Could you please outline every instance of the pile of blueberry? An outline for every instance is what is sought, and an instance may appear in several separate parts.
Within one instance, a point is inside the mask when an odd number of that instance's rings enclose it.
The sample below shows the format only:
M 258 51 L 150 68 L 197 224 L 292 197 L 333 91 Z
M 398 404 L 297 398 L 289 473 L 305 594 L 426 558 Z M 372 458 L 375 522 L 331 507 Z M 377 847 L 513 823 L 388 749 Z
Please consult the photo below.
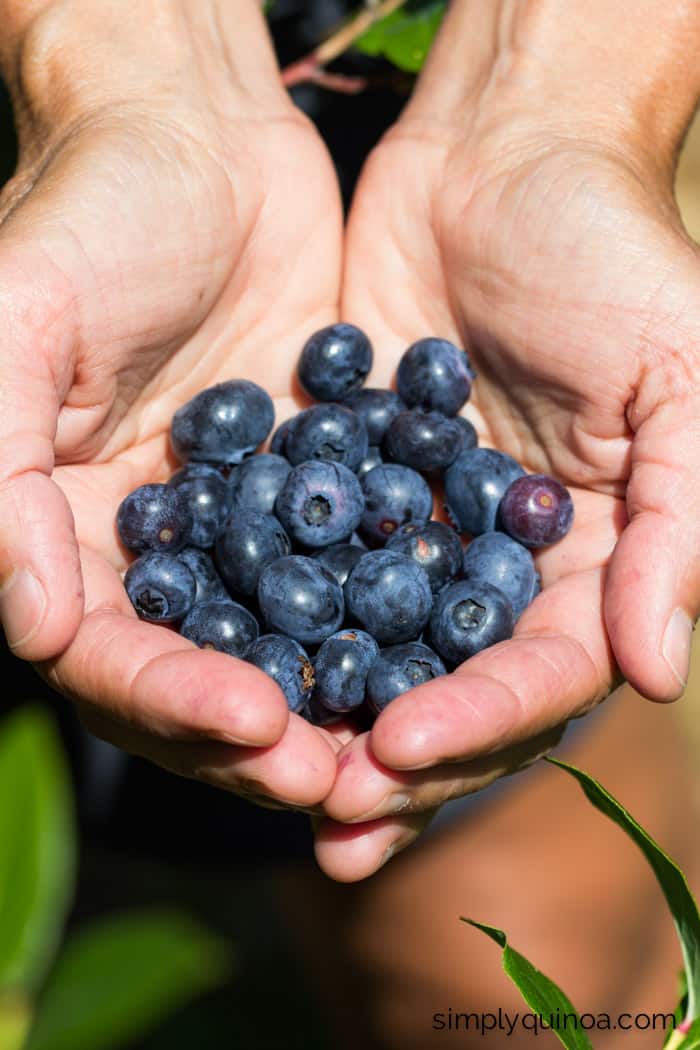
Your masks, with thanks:
M 517 619 L 540 590 L 531 550 L 562 539 L 573 523 L 573 504 L 567 489 L 548 475 L 527 474 L 513 458 L 496 450 L 478 447 L 474 426 L 457 414 L 468 399 L 475 376 L 466 353 L 445 339 L 424 338 L 404 352 L 397 371 L 397 392 L 362 386 L 372 366 L 372 347 L 363 332 L 349 324 L 336 324 L 314 334 L 303 348 L 297 371 L 302 388 L 318 402 L 282 424 L 273 435 L 270 453 L 252 455 L 273 429 L 275 408 L 267 392 L 251 381 L 231 380 L 202 391 L 174 414 L 171 433 L 173 450 L 184 464 L 166 484 L 145 484 L 127 496 L 118 509 L 117 524 L 122 543 L 140 554 L 125 573 L 125 586 L 138 615 L 151 622 L 176 626 L 193 643 L 244 659 L 269 674 L 282 687 L 290 708 L 321 725 L 354 711 L 377 713 L 400 693 L 443 674 L 486 647 L 510 637 Z M 424 474 L 432 481 L 443 479 L 447 512 L 454 527 L 432 519 L 433 494 Z M 458 532 L 473 537 L 464 550 Z

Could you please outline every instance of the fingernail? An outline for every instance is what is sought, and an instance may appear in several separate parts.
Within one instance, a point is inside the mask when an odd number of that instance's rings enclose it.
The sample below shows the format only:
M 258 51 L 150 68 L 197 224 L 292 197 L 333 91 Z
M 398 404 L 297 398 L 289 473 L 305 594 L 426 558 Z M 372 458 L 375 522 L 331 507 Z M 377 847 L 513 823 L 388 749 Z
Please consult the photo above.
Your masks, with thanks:
M 26 569 L 15 570 L 0 590 L 0 615 L 9 648 L 17 648 L 31 640 L 41 626 L 46 608 L 46 597 L 43 587 L 30 571 Z
M 693 624 L 686 612 L 682 608 L 677 608 L 670 617 L 664 634 L 662 646 L 662 654 L 666 662 L 682 688 L 686 687 L 689 669 Z

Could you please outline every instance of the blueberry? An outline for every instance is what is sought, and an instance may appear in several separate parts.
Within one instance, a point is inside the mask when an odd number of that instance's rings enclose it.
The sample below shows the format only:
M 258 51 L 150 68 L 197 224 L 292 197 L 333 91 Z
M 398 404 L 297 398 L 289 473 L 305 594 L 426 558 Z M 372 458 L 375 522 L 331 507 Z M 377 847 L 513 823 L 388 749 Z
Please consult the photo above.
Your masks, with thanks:
M 190 480 L 196 477 L 201 478 L 203 477 L 225 479 L 224 473 L 216 466 L 209 463 L 194 461 L 189 461 L 181 466 L 169 479 L 168 484 L 173 487 L 177 487 L 186 480 Z
M 351 570 L 363 555 L 366 549 L 351 543 L 341 543 L 329 546 L 313 553 L 312 558 L 317 561 L 336 578 L 341 587 L 345 584 Z
M 534 474 L 516 479 L 507 489 L 499 506 L 498 523 L 511 537 L 528 547 L 537 548 L 551 544 L 563 538 L 573 526 L 574 508 L 570 493 L 560 482 L 546 475 Z
M 318 644 L 337 631 L 342 624 L 345 610 L 343 592 L 335 577 L 316 561 L 306 556 L 290 556 L 280 558 L 268 565 L 261 575 L 258 587 L 258 600 L 261 611 L 270 629 L 289 636 L 304 644 Z
M 347 538 L 359 524 L 364 508 L 364 497 L 359 481 L 353 472 L 340 463 L 321 460 L 311 460 L 300 464 L 291 470 L 276 500 L 275 511 L 283 526 L 294 541 L 309 548 L 325 547 Z
M 231 510 L 253 510 L 266 514 L 272 514 L 277 496 L 291 469 L 290 464 L 283 456 L 269 453 L 252 456 L 238 467 L 230 482 Z
M 344 399 L 344 404 L 351 409 L 362 418 L 366 426 L 370 445 L 375 446 L 381 445 L 387 429 L 394 418 L 401 412 L 405 411 L 407 406 L 395 392 L 387 389 L 369 388 L 363 388 L 354 392 Z
M 380 643 L 398 643 L 416 638 L 429 620 L 432 603 L 432 595 L 427 574 L 415 561 L 405 555 L 384 549 L 369 552 L 360 559 L 350 574 L 344 588 L 348 613 Z
M 433 411 L 407 410 L 394 418 L 386 433 L 383 446 L 389 459 L 424 472 L 443 471 L 456 459 L 462 449 L 466 434 L 461 425 L 454 419 Z
M 216 569 L 211 555 L 203 550 L 195 547 L 186 547 L 177 554 L 178 559 L 188 566 L 194 577 L 196 585 L 195 604 L 211 599 L 228 599 L 229 595 L 223 582 Z
M 163 552 L 176 552 L 190 542 L 193 523 L 192 515 L 186 497 L 176 489 L 163 484 L 146 484 L 131 492 L 120 504 L 117 514 L 117 527 L 121 540 L 127 548 L 137 550 L 153 550 Z
M 411 522 L 424 523 L 430 518 L 433 506 L 432 493 L 426 481 L 413 469 L 397 464 L 388 464 L 372 469 L 360 480 L 365 497 L 365 509 L 359 526 L 362 537 L 375 546 L 382 544 L 402 525 Z
M 278 685 L 285 695 L 289 709 L 293 712 L 300 712 L 311 697 L 314 685 L 314 674 L 312 665 L 306 653 L 300 644 L 291 638 L 273 634 L 267 634 L 261 636 L 251 644 L 246 653 L 245 660 L 270 676 Z
M 291 429 L 295 422 L 297 417 L 296 416 L 288 419 L 281 423 L 275 431 L 272 437 L 270 445 L 270 453 L 279 455 L 286 456 L 286 442 Z
M 201 648 L 213 649 L 237 657 L 243 657 L 249 647 L 259 635 L 258 623 L 252 614 L 242 606 L 230 600 L 220 600 L 214 599 L 196 604 L 190 609 L 181 626 L 180 633 Z
M 408 556 L 426 572 L 433 594 L 437 593 L 444 585 L 456 578 L 462 569 L 463 552 L 459 538 L 453 529 L 441 522 L 431 521 L 421 524 L 413 522 L 402 526 L 389 538 L 385 548 Z
M 465 578 L 474 583 L 489 583 L 501 590 L 510 599 L 516 619 L 534 598 L 539 588 L 538 578 L 531 553 L 523 546 L 502 532 L 485 532 L 473 540 L 464 553 L 463 570 Z
M 515 618 L 512 605 L 504 593 L 490 584 L 468 580 L 460 580 L 444 588 L 437 597 L 430 621 L 431 642 L 442 658 L 448 663 L 455 666 L 484 649 L 511 636 L 514 628 Z
M 124 584 L 129 598 L 141 618 L 154 623 L 173 623 L 182 620 L 194 603 L 196 587 L 195 578 L 188 567 L 177 555 L 148 551 L 131 564 L 125 573 Z
M 325 707 L 337 712 L 348 712 L 360 706 L 364 701 L 367 676 L 371 667 L 380 652 L 376 640 L 364 631 L 348 628 L 333 635 L 325 640 L 317 653 L 314 665 L 316 681 L 316 696 Z
M 475 536 L 495 529 L 499 503 L 507 488 L 515 479 L 524 475 L 524 470 L 512 457 L 491 448 L 474 448 L 462 452 L 445 473 L 445 489 L 446 507 L 454 526 Z
M 357 477 L 361 479 L 372 469 L 376 466 L 382 465 L 384 461 L 381 450 L 378 446 L 369 446 L 365 457 L 356 470 Z
M 266 439 L 274 423 L 274 405 L 267 392 L 256 384 L 246 380 L 230 380 L 203 390 L 177 411 L 172 420 L 171 438 L 174 451 L 181 460 L 193 460 L 232 465 L 238 464 L 249 455 Z
M 463 431 L 463 439 L 461 451 L 465 451 L 478 446 L 478 437 L 476 429 L 469 419 L 463 416 L 459 415 L 454 417 L 455 421 L 459 424 Z
M 260 577 L 264 569 L 277 559 L 291 552 L 291 543 L 281 524 L 274 516 L 246 510 L 231 514 L 225 521 L 215 546 L 215 558 L 218 569 L 226 584 L 231 591 L 245 595 L 255 594 Z
M 409 407 L 419 407 L 440 412 L 447 416 L 455 416 L 470 396 L 472 379 L 476 378 L 466 353 L 447 340 L 435 338 L 426 338 L 418 341 L 407 349 L 400 360 L 397 372 L 397 387 L 399 395 Z
M 297 373 L 301 385 L 309 395 L 322 402 L 342 400 L 353 391 L 361 387 L 372 366 L 373 354 L 371 345 L 366 335 L 354 325 L 339 323 L 322 329 L 311 336 L 303 348 L 298 365 Z
M 313 725 L 320 726 L 326 726 L 339 722 L 343 717 L 343 713 L 332 711 L 321 703 L 318 699 L 315 694 L 312 694 L 305 707 L 300 713 L 304 719 Z
M 176 488 L 187 501 L 192 517 L 190 544 L 206 549 L 212 547 L 229 509 L 229 485 L 225 478 L 214 468 L 212 473 L 199 473 L 183 468 L 167 482 L 170 487 Z
M 417 641 L 383 648 L 370 669 L 367 681 L 367 691 L 370 707 L 379 714 L 393 699 L 409 690 L 446 674 L 446 668 L 435 652 L 427 646 Z
M 312 459 L 324 459 L 342 463 L 354 472 L 367 454 L 368 444 L 366 427 L 360 417 L 344 406 L 332 403 L 311 406 L 299 414 L 286 442 L 286 456 L 293 465 Z

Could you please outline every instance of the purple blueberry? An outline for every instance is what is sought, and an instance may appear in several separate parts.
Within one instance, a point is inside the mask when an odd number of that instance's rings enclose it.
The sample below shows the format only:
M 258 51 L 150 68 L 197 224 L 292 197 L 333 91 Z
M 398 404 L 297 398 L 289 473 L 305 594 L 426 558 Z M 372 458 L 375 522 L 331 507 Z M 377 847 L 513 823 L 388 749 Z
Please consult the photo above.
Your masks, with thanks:
M 260 577 L 257 594 L 260 609 L 269 629 L 287 635 L 304 644 L 319 644 L 339 629 L 343 621 L 345 609 L 342 589 L 334 576 L 315 560 L 304 556 L 286 556 L 278 559 L 267 566 Z
M 394 418 L 385 435 L 383 447 L 389 459 L 423 472 L 443 471 L 456 459 L 463 447 L 465 432 L 457 421 L 438 412 L 415 409 L 401 413 Z
M 381 545 L 403 525 L 409 522 L 426 523 L 431 516 L 433 505 L 432 493 L 427 483 L 420 474 L 408 467 L 397 464 L 387 464 L 373 468 L 360 480 L 365 497 L 365 510 L 362 517 L 359 530 L 363 538 L 375 547 Z
M 315 552 L 311 556 L 336 578 L 341 587 L 343 587 L 351 570 L 363 555 L 366 549 L 353 543 L 342 543 L 332 545 Z
M 344 588 L 348 614 L 381 644 L 398 643 L 416 638 L 428 622 L 432 604 L 432 595 L 427 574 L 414 560 L 400 553 L 384 549 L 369 552 L 360 559 L 350 574 Z
M 130 600 L 141 618 L 154 623 L 174 623 L 184 618 L 194 603 L 196 588 L 195 579 L 188 567 L 177 555 L 148 551 L 132 563 L 125 573 L 124 584 Z
M 436 338 L 426 338 L 418 341 L 407 349 L 400 360 L 397 372 L 397 387 L 399 395 L 408 407 L 418 407 L 439 412 L 447 416 L 455 416 L 470 396 L 472 379 L 476 378 L 466 353 L 447 340 Z
M 311 460 L 300 464 L 291 470 L 278 495 L 275 505 L 275 513 L 293 541 L 308 548 L 318 548 L 337 543 L 351 535 L 359 523 L 364 509 L 364 496 L 359 482 L 354 473 L 342 464 L 323 460 Z
M 258 637 L 259 629 L 256 619 L 247 609 L 229 599 L 225 600 L 214 599 L 195 604 L 190 610 L 181 625 L 180 633 L 201 648 L 213 649 L 237 657 L 243 657 L 251 644 Z
M 414 522 L 401 526 L 388 540 L 385 549 L 401 553 L 409 557 L 425 571 L 428 577 L 433 594 L 437 594 L 443 586 L 457 577 L 461 571 L 463 556 L 462 546 L 456 532 L 446 524 L 434 520 L 422 524 Z
M 365 423 L 367 430 L 370 446 L 380 446 L 387 430 L 394 417 L 406 410 L 407 406 L 394 391 L 384 389 L 364 387 L 354 392 L 344 399 L 344 404 L 361 417 Z
M 486 532 L 472 540 L 464 553 L 463 572 L 466 579 L 473 583 L 489 583 L 498 588 L 510 599 L 516 619 L 539 593 L 539 579 L 530 551 L 503 532 Z
M 314 671 L 308 656 L 300 644 L 291 638 L 273 634 L 267 634 L 259 637 L 250 645 L 245 656 L 245 660 L 267 674 L 278 684 L 286 698 L 289 709 L 293 712 L 301 712 L 311 697 L 314 686 Z
M 537 548 L 549 545 L 563 538 L 571 529 L 574 518 L 574 506 L 570 493 L 560 482 L 546 475 L 534 474 L 516 479 L 507 489 L 500 503 L 498 514 L 498 523 L 513 539 L 530 548 Z
M 303 348 L 298 365 L 297 372 L 300 383 L 307 393 L 318 401 L 329 402 L 342 400 L 363 384 L 371 368 L 373 357 L 372 347 L 366 335 L 352 324 L 338 323 L 322 329 L 313 334 Z
M 187 547 L 177 553 L 177 558 L 189 567 L 195 579 L 196 587 L 195 604 L 212 599 L 228 599 L 229 595 L 223 581 L 219 575 L 210 554 L 199 548 Z
M 268 436 L 274 423 L 274 405 L 268 393 L 255 383 L 245 380 L 229 380 L 201 391 L 174 414 L 171 430 L 171 438 L 174 451 L 180 460 L 193 460 L 225 465 L 237 465 L 255 450 Z
M 367 682 L 367 694 L 370 706 L 378 715 L 393 699 L 409 690 L 433 680 L 447 673 L 444 665 L 437 654 L 429 647 L 419 642 L 411 642 L 383 648 L 369 671 Z
M 235 593 L 249 596 L 255 594 L 261 574 L 266 567 L 279 558 L 290 553 L 291 543 L 283 527 L 274 516 L 252 511 L 243 510 L 232 514 L 227 518 L 217 539 L 215 550 L 216 565 L 229 590 Z
M 333 711 L 346 713 L 357 708 L 364 702 L 367 676 L 371 667 L 380 652 L 376 640 L 363 630 L 347 628 L 326 639 L 320 647 L 314 663 L 316 682 L 316 696 L 324 706 Z
M 208 468 L 212 473 L 195 472 L 184 468 L 175 475 L 167 482 L 170 487 L 176 488 L 187 501 L 192 517 L 192 525 L 190 543 L 197 547 L 207 549 L 212 547 L 229 509 L 229 482 L 214 468 Z M 197 464 L 201 467 L 206 464 Z
M 286 442 L 286 454 L 290 463 L 297 465 L 310 459 L 321 459 L 339 462 L 355 471 L 367 454 L 368 444 L 366 428 L 361 418 L 345 406 L 333 403 L 313 405 L 299 414 Z
M 462 452 L 444 474 L 446 507 L 455 528 L 475 536 L 495 529 L 498 508 L 503 495 L 510 484 L 526 472 L 511 456 L 490 448 L 474 448 Z
M 446 663 L 456 666 L 487 647 L 511 637 L 515 622 L 515 617 L 511 603 L 502 591 L 488 583 L 461 580 L 446 586 L 437 597 L 430 620 L 430 636 L 432 644 Z
M 231 510 L 252 510 L 267 514 L 273 514 L 275 501 L 291 469 L 289 462 L 281 455 L 270 453 L 264 453 L 252 457 L 244 462 L 236 470 L 230 481 L 230 502 Z
M 141 551 L 152 550 L 161 552 L 175 553 L 191 541 L 193 521 L 187 498 L 176 489 L 164 484 L 145 484 L 131 492 L 121 503 L 117 512 L 117 528 L 121 540 L 127 548 Z

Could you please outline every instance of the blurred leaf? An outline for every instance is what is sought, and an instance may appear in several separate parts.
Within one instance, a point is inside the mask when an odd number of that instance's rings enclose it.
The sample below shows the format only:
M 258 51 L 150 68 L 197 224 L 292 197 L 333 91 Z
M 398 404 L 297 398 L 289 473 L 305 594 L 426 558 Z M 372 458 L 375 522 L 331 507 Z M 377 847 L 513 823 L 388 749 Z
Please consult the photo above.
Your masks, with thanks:
M 422 68 L 446 9 L 445 0 L 436 0 L 416 7 L 402 8 L 376 23 L 354 42 L 354 46 L 365 54 L 384 57 L 404 71 L 416 73 Z
M 76 851 L 70 780 L 59 737 L 49 714 L 39 706 L 20 707 L 0 725 L 0 988 L 36 989 L 52 961 L 61 938 L 66 915 L 73 893 Z
M 546 760 L 559 767 L 578 780 L 586 796 L 593 805 L 624 830 L 643 852 L 655 874 L 668 903 L 680 940 L 687 981 L 687 1017 L 695 1021 L 700 1005 L 700 917 L 696 903 L 681 869 L 619 803 L 596 780 L 574 766 L 550 757 Z
M 479 929 L 501 946 L 503 969 L 520 991 L 523 997 L 534 1013 L 544 1019 L 545 1024 L 549 1024 L 548 1017 L 574 1015 L 578 1018 L 578 1014 L 566 995 L 554 982 L 536 968 L 522 955 L 508 945 L 507 938 L 503 930 L 462 917 L 463 921 Z M 552 1031 L 568 1050 L 594 1050 L 584 1029 L 578 1027 L 573 1029 L 552 1027 Z
M 28 1001 L 22 996 L 14 994 L 0 996 L 0 1050 L 20 1050 L 24 1046 L 26 1037 L 31 1021 L 31 1011 Z
M 184 915 L 176 912 L 146 913 L 110 917 L 94 923 L 69 941 L 59 959 L 39 1003 L 36 1021 L 25 1050 L 107 1050 L 138 1038 L 197 995 L 222 983 L 231 970 L 231 952 L 227 943 Z

